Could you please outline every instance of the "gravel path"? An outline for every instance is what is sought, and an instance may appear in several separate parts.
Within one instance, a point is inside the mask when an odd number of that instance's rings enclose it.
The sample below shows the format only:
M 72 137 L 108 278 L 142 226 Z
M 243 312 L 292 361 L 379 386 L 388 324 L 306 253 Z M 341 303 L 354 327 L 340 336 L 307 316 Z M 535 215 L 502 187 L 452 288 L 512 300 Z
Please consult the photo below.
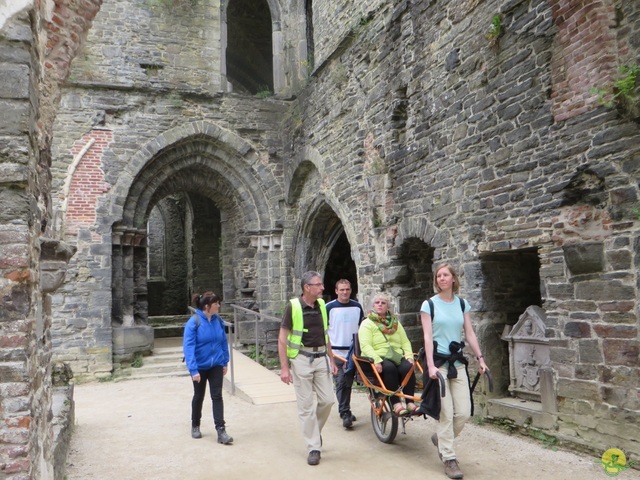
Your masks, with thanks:
M 76 421 L 67 467 L 67 480 L 99 479 L 140 480 L 270 479 L 287 480 L 345 478 L 352 480 L 372 480 L 396 478 L 405 480 L 446 479 L 435 449 L 428 440 L 434 429 L 435 421 L 416 418 L 407 425 L 406 435 L 399 433 L 393 445 L 383 444 L 376 438 L 371 426 L 369 405 L 365 393 L 354 393 L 352 409 L 358 419 L 353 430 L 345 431 L 335 411 L 323 431 L 324 445 L 320 466 L 311 467 L 306 464 L 306 452 L 302 444 L 294 402 L 255 406 L 225 392 L 225 407 L 228 433 L 236 439 L 232 447 L 216 444 L 213 422 L 210 416 L 205 416 L 202 427 L 203 439 L 195 440 L 190 437 L 190 412 L 191 386 L 188 376 L 79 385 L 75 387 Z M 467 480 L 519 479 L 524 480 L 567 479 L 575 480 L 608 479 L 597 458 L 544 448 L 542 444 L 487 428 L 469 424 L 456 443 L 461 467 Z M 639 471 L 624 471 L 615 478 L 622 480 L 640 477 Z M 207 399 L 204 412 L 210 412 L 211 405 Z

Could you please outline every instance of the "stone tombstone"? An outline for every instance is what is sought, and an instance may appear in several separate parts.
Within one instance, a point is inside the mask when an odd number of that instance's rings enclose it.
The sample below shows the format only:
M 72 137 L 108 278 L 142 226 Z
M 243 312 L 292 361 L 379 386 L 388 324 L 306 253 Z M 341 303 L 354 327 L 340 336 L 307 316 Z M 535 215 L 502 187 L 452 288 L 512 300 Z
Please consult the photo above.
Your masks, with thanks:
M 529 306 L 510 331 L 503 334 L 502 339 L 508 342 L 509 346 L 510 381 L 509 390 L 514 397 L 540 402 L 543 394 L 541 390 L 541 368 L 550 366 L 550 357 L 548 341 L 545 337 L 546 323 L 546 316 L 542 308 L 535 306 Z

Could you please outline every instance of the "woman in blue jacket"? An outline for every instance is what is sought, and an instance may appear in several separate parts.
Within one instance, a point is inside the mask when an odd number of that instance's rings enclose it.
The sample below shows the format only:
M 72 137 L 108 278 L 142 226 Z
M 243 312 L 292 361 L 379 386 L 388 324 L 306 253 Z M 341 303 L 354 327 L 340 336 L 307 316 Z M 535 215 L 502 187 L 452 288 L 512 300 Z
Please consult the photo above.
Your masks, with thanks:
M 220 300 L 216 294 L 210 291 L 200 295 L 193 295 L 192 303 L 196 310 L 195 314 L 189 319 L 185 326 L 183 341 L 183 348 L 186 364 L 192 379 L 194 388 L 191 417 L 193 438 L 201 438 L 200 425 L 202 414 L 202 409 L 208 381 L 211 396 L 214 422 L 218 437 L 217 442 L 223 444 L 230 444 L 234 439 L 227 434 L 225 428 L 223 399 L 222 394 L 223 378 L 227 371 L 227 366 L 229 359 L 229 349 L 223 321 L 218 314 L 220 307 Z

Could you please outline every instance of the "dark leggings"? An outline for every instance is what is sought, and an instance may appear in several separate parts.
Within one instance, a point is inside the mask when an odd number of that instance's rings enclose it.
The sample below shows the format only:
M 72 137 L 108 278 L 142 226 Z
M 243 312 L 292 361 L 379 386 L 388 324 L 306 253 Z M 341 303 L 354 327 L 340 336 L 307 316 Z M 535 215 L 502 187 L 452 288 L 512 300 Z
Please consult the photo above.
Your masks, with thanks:
M 396 366 L 392 361 L 386 359 L 382 361 L 382 379 L 387 389 L 395 391 L 400 385 L 404 378 L 410 370 L 412 366 L 410 362 L 403 357 L 400 366 Z M 414 395 L 416 382 L 415 375 L 412 374 L 403 390 L 404 394 L 412 396 Z M 400 401 L 400 398 L 396 396 L 392 396 L 390 400 L 393 405 Z
M 194 394 L 192 400 L 192 413 L 191 418 L 192 422 L 192 426 L 200 426 L 202 414 L 202 408 L 205 396 L 207 381 L 209 384 L 210 395 L 211 397 L 214 422 L 216 429 L 225 427 L 224 415 L 224 409 L 222 393 L 223 377 L 223 366 L 216 366 L 210 369 L 199 370 L 200 378 L 200 382 L 193 382 L 194 390 Z

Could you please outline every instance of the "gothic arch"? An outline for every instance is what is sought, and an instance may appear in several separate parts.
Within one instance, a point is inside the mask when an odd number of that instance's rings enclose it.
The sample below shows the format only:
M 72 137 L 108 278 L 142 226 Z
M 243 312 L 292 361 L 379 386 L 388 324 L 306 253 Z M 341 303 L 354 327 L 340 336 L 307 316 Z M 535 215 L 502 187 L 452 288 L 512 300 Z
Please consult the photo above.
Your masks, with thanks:
M 157 200 L 173 191 L 202 184 L 205 178 L 214 179 L 214 186 L 220 189 L 216 202 L 226 202 L 228 209 L 237 210 L 231 205 L 243 205 L 241 212 L 245 219 L 247 229 L 257 231 L 271 229 L 276 222 L 275 206 L 269 202 L 263 189 L 278 184 L 259 160 L 257 153 L 253 146 L 232 132 L 207 122 L 194 122 L 164 132 L 139 150 L 126 165 L 125 170 L 114 187 L 110 209 L 113 221 L 134 228 L 143 228 L 150 210 Z
M 400 246 L 407 240 L 411 238 L 416 238 L 424 242 L 433 246 L 439 230 L 434 226 L 424 217 L 410 217 L 402 220 L 398 228 L 398 234 L 395 240 L 396 247 Z
M 354 248 L 354 235 L 348 227 L 348 215 L 344 212 L 339 203 L 321 194 L 301 203 L 299 207 L 299 212 L 306 212 L 303 218 L 296 222 L 297 227 L 293 234 L 292 251 L 294 276 L 298 278 L 305 270 L 317 270 L 323 273 L 333 249 L 344 233 L 351 248 L 350 253 L 352 261 L 356 266 L 360 264 L 360 256 L 358 250 Z
M 237 265 L 256 262 L 255 251 L 248 248 L 254 237 L 275 232 L 278 190 L 267 199 L 266 190 L 273 191 L 278 184 L 252 146 L 232 133 L 212 124 L 197 122 L 165 132 L 140 150 L 127 165 L 129 175 L 121 175 L 116 185 L 111 209 L 114 220 L 112 234 L 112 322 L 114 326 L 145 325 L 148 314 L 148 285 L 146 275 L 146 232 L 147 222 L 153 208 L 166 198 L 176 193 L 196 194 L 203 198 L 201 213 L 194 211 L 193 225 L 200 223 L 202 228 L 194 228 L 191 241 L 185 240 L 185 248 L 189 245 L 200 245 L 201 260 L 215 258 L 215 262 L 202 268 L 217 274 L 196 277 L 204 280 L 199 283 L 217 288 L 225 300 L 237 298 L 241 278 L 244 278 Z M 198 263 L 196 252 L 192 257 L 187 258 L 188 264 Z M 259 282 L 252 276 L 247 282 Z M 255 268 L 249 267 L 249 272 L 255 272 Z
M 325 178 L 324 172 L 322 156 L 316 148 L 310 146 L 306 146 L 300 157 L 294 160 L 291 164 L 291 176 L 290 180 L 285 187 L 285 197 L 289 205 L 297 203 L 300 197 L 302 190 L 310 176 L 316 175 L 320 178 Z

